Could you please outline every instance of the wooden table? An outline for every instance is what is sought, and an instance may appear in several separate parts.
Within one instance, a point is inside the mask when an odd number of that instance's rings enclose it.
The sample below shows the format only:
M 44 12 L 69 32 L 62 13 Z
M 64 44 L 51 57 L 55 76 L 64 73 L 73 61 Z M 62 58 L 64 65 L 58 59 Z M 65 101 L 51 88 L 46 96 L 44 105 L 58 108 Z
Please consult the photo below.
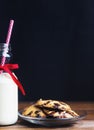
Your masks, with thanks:
M 69 126 L 65 126 L 54 128 L 49 128 L 41 126 L 37 126 L 33 124 L 31 124 L 27 122 L 20 119 L 18 121 L 16 124 L 9 126 L 0 126 L 0 130 L 50 130 L 48 129 L 55 130 L 94 130 L 94 102 L 67 102 L 70 106 L 71 104 L 72 109 L 77 110 L 86 110 L 88 115 L 87 114 L 86 118 L 80 121 L 75 124 Z M 19 105 L 19 109 L 24 108 L 22 107 L 28 106 L 26 105 L 30 103 L 27 102 L 20 102 Z

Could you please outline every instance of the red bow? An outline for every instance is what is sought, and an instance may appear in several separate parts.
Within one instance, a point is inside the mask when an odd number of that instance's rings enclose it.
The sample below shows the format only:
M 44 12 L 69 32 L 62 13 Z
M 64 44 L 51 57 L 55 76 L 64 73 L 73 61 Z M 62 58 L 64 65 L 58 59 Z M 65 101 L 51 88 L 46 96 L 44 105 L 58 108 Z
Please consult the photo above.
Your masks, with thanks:
M 3 65 L 0 65 L 0 70 L 4 70 L 5 72 L 9 73 L 11 77 L 17 85 L 21 91 L 24 96 L 25 94 L 25 92 L 23 87 L 19 80 L 12 74 L 11 70 L 16 69 L 20 68 L 19 67 L 18 64 L 4 64 L 6 65 L 1 66 Z

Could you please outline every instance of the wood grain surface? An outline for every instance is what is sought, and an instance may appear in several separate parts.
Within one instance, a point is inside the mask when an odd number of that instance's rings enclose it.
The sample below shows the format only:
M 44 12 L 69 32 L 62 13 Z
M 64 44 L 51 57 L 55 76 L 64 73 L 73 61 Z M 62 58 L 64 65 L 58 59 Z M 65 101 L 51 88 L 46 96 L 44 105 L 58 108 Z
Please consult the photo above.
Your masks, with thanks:
M 87 111 L 87 115 L 85 119 L 81 120 L 78 122 L 72 125 L 68 125 L 60 127 L 50 128 L 51 127 L 38 126 L 22 120 L 22 119 L 19 118 L 16 124 L 9 126 L 0 126 L 0 130 L 50 130 L 48 129 L 55 130 L 94 130 L 94 102 L 66 102 L 73 108 L 71 109 L 77 110 L 81 110 L 81 111 L 85 110 Z M 19 102 L 19 109 L 22 109 L 26 106 L 30 104 L 30 102 Z

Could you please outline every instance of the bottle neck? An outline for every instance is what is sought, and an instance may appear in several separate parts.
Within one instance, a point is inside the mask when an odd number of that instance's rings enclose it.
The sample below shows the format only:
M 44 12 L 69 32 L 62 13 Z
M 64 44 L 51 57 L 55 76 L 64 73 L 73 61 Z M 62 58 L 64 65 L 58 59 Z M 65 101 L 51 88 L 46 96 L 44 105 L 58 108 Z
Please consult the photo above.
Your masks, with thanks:
M 11 56 L 11 48 L 9 44 L 9 46 L 5 43 L 0 43 L 0 64 L 1 62 L 3 57 L 5 57 L 5 64 L 10 62 Z

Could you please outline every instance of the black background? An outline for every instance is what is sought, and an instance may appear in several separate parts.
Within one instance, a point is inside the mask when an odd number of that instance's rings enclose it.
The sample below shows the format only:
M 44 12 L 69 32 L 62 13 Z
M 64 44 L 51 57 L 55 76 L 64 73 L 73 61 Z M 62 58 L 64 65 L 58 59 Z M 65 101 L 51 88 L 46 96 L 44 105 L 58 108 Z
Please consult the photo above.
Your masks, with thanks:
M 0 42 L 5 42 L 6 37 L 9 23 L 10 19 L 14 19 L 15 21 L 11 39 L 11 43 L 13 56 L 12 63 L 18 63 L 20 67 L 18 71 L 17 69 L 15 72 L 19 79 L 22 83 L 26 92 L 26 96 L 23 96 L 19 90 L 19 100 L 28 101 L 35 100 L 41 98 L 47 99 L 72 100 L 72 101 L 83 100 L 94 101 L 94 1 L 92 0 L 26 0 L 0 0 Z

